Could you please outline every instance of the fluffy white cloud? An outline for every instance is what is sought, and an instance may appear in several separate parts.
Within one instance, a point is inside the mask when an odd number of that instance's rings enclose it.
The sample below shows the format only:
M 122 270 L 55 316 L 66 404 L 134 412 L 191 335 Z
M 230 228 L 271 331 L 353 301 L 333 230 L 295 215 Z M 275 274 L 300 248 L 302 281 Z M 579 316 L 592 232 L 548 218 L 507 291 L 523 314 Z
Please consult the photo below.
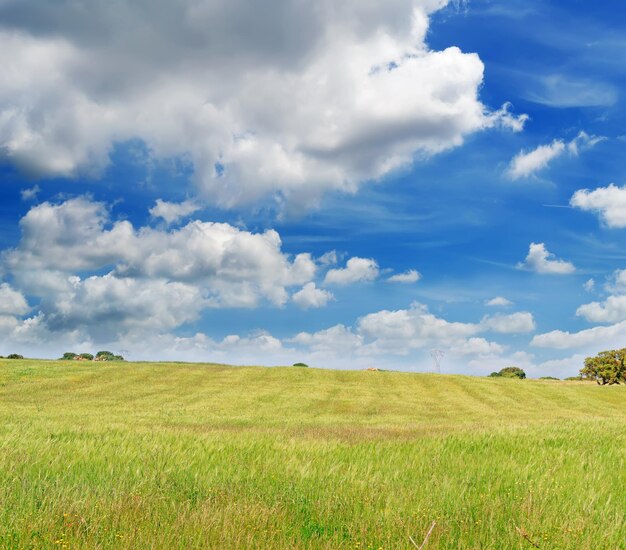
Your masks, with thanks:
M 539 347 L 559 349 L 566 349 L 590 347 L 596 350 L 595 353 L 600 349 L 617 347 L 621 348 L 626 340 L 626 320 L 609 326 L 599 326 L 573 333 L 566 331 L 556 330 L 546 333 L 534 336 L 530 344 Z
M 587 189 L 579 190 L 575 192 L 570 201 L 571 206 L 596 213 L 605 225 L 611 228 L 622 228 L 626 227 L 626 186 L 621 187 L 611 184 L 607 187 L 599 187 L 592 191 Z
M 498 125 L 520 130 L 526 118 L 512 116 L 505 107 L 493 113 L 477 97 L 483 78 L 483 65 L 477 54 L 465 54 L 455 47 L 433 52 L 425 43 L 431 13 L 447 4 L 447 0 L 392 0 L 383 3 L 323 0 L 309 4 L 291 0 L 278 0 L 271 7 L 237 0 L 166 0 L 59 2 L 53 6 L 42 0 L 6 0 L 0 4 L 0 66 L 0 149 L 7 159 L 31 173 L 69 176 L 96 173 L 106 166 L 113 142 L 142 138 L 156 158 L 183 155 L 191 160 L 199 192 L 221 206 L 241 205 L 271 196 L 281 201 L 313 201 L 327 189 L 354 191 L 361 181 L 379 178 L 420 158 L 460 145 L 466 135 Z
M 513 305 L 513 302 L 512 302 L 504 297 L 501 296 L 497 296 L 485 302 L 485 305 L 491 307 L 507 307 Z
M 583 317 L 590 322 L 611 323 L 626 320 L 626 295 L 619 295 L 615 296 L 609 296 L 603 303 L 593 302 L 582 305 L 576 310 L 576 315 Z
M 0 316 L 20 316 L 26 314 L 30 309 L 25 297 L 22 293 L 14 289 L 7 283 L 2 283 L 0 286 Z
M 529 251 L 525 261 L 516 265 L 520 269 L 528 269 L 541 274 L 552 274 L 561 275 L 570 274 L 575 271 L 575 266 L 569 262 L 555 258 L 554 254 L 550 253 L 546 248 L 544 243 L 531 243 L 529 247 Z
M 292 299 L 295 304 L 302 309 L 315 308 L 319 308 L 325 306 L 330 301 L 334 299 L 332 292 L 317 288 L 314 282 L 309 282 L 299 291 L 293 294 Z
M 193 202 L 188 200 L 180 203 L 174 203 L 165 201 L 157 198 L 155 206 L 149 210 L 150 215 L 155 218 L 161 218 L 168 224 L 174 223 L 196 212 L 200 209 L 200 206 Z
M 576 156 L 581 150 L 588 149 L 594 146 L 605 139 L 604 137 L 589 135 L 582 130 L 574 139 L 568 142 L 558 139 L 547 145 L 542 145 L 531 151 L 522 151 L 512 159 L 508 169 L 508 174 L 511 179 L 517 179 L 527 177 L 548 166 L 551 161 L 567 152 L 571 155 Z
M 348 260 L 345 268 L 330 269 L 327 273 L 324 282 L 327 284 L 346 285 L 361 282 L 366 282 L 375 280 L 379 275 L 379 269 L 376 260 L 357 257 L 353 257 Z
M 417 303 L 412 305 L 410 309 L 393 311 L 385 310 L 367 315 L 359 319 L 357 323 L 357 333 L 367 340 L 371 342 L 372 346 L 380 351 L 402 354 L 406 353 L 411 349 L 421 348 L 436 344 L 448 347 L 480 332 L 482 327 L 478 324 L 451 322 L 437 317 L 428 311 L 427 307 Z
M 504 347 L 494 342 L 490 342 L 482 338 L 473 337 L 466 340 L 460 344 L 455 346 L 451 349 L 451 353 L 464 356 L 468 355 L 475 356 L 487 356 L 498 355 L 504 352 Z
M 412 269 L 404 273 L 396 274 L 388 278 L 386 282 L 397 283 L 407 283 L 407 284 L 416 282 L 420 280 L 421 275 L 417 270 Z
M 75 276 L 68 278 L 66 288 L 62 291 L 44 297 L 41 307 L 47 329 L 51 332 L 63 333 L 76 331 L 84 338 L 88 338 L 95 342 L 115 340 L 130 332 L 135 335 L 157 334 L 161 332 L 171 330 L 187 322 L 195 320 L 203 308 L 208 305 L 201 289 L 195 286 L 161 280 L 151 280 L 119 278 L 109 274 L 101 277 L 94 276 L 83 280 Z
M 156 279 L 197 285 L 203 289 L 214 306 L 251 307 L 263 298 L 277 305 L 284 305 L 288 299 L 287 287 L 302 285 L 314 278 L 317 267 L 309 254 L 300 254 L 292 258 L 281 252 L 281 239 L 277 232 L 270 230 L 260 234 L 249 233 L 228 224 L 194 221 L 178 229 L 167 231 L 145 227 L 137 230 L 127 221 L 113 222 L 105 206 L 85 198 L 77 198 L 55 205 L 46 202 L 31 209 L 21 221 L 22 237 L 18 247 L 4 253 L 5 264 L 15 273 L 19 273 L 21 284 L 40 292 L 45 278 L 47 287 L 56 285 L 59 278 L 54 276 L 54 272 L 70 273 L 111 268 L 116 277 Z
M 486 316 L 482 319 L 481 324 L 485 329 L 500 333 L 525 333 L 532 332 L 536 327 L 534 319 L 532 314 L 528 312 L 518 312 L 507 315 L 503 315 L 499 314 L 491 316 Z
M 303 332 L 288 341 L 290 345 L 312 354 L 312 360 L 332 361 L 339 365 L 350 359 L 350 364 L 367 364 L 367 358 L 376 359 L 376 364 L 393 365 L 404 364 L 408 361 L 415 366 L 413 357 L 419 357 L 419 369 L 428 370 L 432 367 L 429 352 L 433 347 L 444 349 L 448 358 L 455 363 L 456 368 L 465 368 L 469 357 L 496 357 L 506 349 L 502 345 L 474 336 L 478 333 L 487 329 L 480 324 L 451 322 L 431 314 L 425 306 L 415 303 L 408 309 L 392 311 L 384 310 L 366 315 L 357 320 L 354 326 L 336 325 L 327 329 L 312 333 Z
M 523 151 L 514 157 L 508 169 L 508 174 L 511 179 L 517 179 L 528 176 L 544 168 L 554 159 L 561 155 L 566 149 L 564 142 L 560 140 L 556 140 L 548 145 L 542 145 L 531 151 Z

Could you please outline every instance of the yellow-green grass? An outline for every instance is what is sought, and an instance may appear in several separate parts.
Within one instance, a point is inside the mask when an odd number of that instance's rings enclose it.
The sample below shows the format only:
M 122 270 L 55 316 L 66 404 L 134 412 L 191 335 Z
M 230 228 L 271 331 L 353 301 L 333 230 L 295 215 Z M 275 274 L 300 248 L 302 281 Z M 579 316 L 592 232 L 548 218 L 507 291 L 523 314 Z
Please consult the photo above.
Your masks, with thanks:
M 436 525 L 425 548 L 494 549 L 533 548 L 520 531 L 541 548 L 589 550 L 626 548 L 626 388 L 582 383 L 377 372 L 328 371 L 299 368 L 257 368 L 161 363 L 100 363 L 0 360 L 0 548 L 321 548 L 413 548 L 409 536 L 419 545 L 434 520 Z

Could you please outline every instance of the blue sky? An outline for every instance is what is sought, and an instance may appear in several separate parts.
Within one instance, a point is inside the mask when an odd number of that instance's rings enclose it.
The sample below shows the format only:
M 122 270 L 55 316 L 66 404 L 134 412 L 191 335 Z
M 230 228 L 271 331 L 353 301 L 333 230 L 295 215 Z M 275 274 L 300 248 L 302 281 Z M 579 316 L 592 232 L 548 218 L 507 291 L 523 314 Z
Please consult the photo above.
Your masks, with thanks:
M 320 2 L 315 8 L 280 0 L 264 15 L 242 2 L 122 2 L 109 6 L 32 0 L 5 2 L 0 8 L 4 76 L 0 78 L 0 352 L 52 358 L 65 351 L 115 350 L 135 359 L 177 359 L 284 365 L 302 360 L 319 367 L 430 370 L 430 349 L 445 350 L 444 371 L 482 375 L 515 363 L 533 376 L 576 374 L 585 356 L 609 347 L 623 347 L 626 329 L 626 190 L 624 154 L 625 17 L 617 2 L 486 1 L 395 0 L 384 4 Z

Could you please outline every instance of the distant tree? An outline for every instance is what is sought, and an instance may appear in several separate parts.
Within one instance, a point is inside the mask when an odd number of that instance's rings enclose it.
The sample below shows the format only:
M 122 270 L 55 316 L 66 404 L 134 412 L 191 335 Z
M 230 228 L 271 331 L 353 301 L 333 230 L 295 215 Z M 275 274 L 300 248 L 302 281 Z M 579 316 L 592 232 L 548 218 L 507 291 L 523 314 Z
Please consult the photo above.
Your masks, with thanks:
M 509 367 L 505 367 L 498 372 L 493 372 L 488 376 L 493 377 L 497 377 L 514 378 L 525 379 L 526 375 L 524 371 L 520 368 L 513 366 Z
M 589 357 L 585 359 L 584 366 L 580 371 L 581 378 L 595 380 L 598 385 L 610 385 L 619 384 L 626 381 L 626 348 L 618 350 L 609 350 L 600 352 L 594 357 Z
M 24 357 L 22 355 L 14 353 L 7 355 L 7 359 L 24 359 Z
M 582 381 L 583 379 L 580 375 L 578 376 L 573 376 L 564 378 L 565 381 Z
M 83 360 L 87 360 L 91 361 L 95 358 L 94 357 L 92 354 L 88 353 L 81 353 L 78 357 L 82 358 Z
M 301 367 L 308 368 L 308 365 L 304 363 L 300 362 L 292 364 L 295 367 Z
M 124 358 L 120 355 L 116 355 L 109 351 L 98 351 L 96 354 L 95 360 L 100 361 L 124 361 Z
M 560 380 L 559 378 L 548 376 L 543 376 L 545 377 L 540 377 L 541 380 Z
M 77 356 L 77 354 L 72 352 L 65 352 L 61 358 L 59 359 L 62 360 L 74 360 Z
M 525 379 L 526 375 L 524 371 L 518 367 L 512 366 L 504 368 L 499 371 L 500 376 L 510 378 L 514 378 Z

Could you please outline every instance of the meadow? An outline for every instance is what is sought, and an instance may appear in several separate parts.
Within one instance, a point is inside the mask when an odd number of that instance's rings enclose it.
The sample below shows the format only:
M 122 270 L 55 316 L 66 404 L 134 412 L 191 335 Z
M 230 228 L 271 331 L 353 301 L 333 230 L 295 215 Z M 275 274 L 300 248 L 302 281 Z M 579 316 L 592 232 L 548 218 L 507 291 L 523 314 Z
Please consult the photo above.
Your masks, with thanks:
M 520 549 L 529 548 L 594 550 L 626 548 L 626 386 L 600 387 L 592 383 L 397 373 L 165 363 L 112 363 L 0 360 L 0 548 L 329 549 L 410 549 L 420 545 L 435 521 L 426 549 Z

